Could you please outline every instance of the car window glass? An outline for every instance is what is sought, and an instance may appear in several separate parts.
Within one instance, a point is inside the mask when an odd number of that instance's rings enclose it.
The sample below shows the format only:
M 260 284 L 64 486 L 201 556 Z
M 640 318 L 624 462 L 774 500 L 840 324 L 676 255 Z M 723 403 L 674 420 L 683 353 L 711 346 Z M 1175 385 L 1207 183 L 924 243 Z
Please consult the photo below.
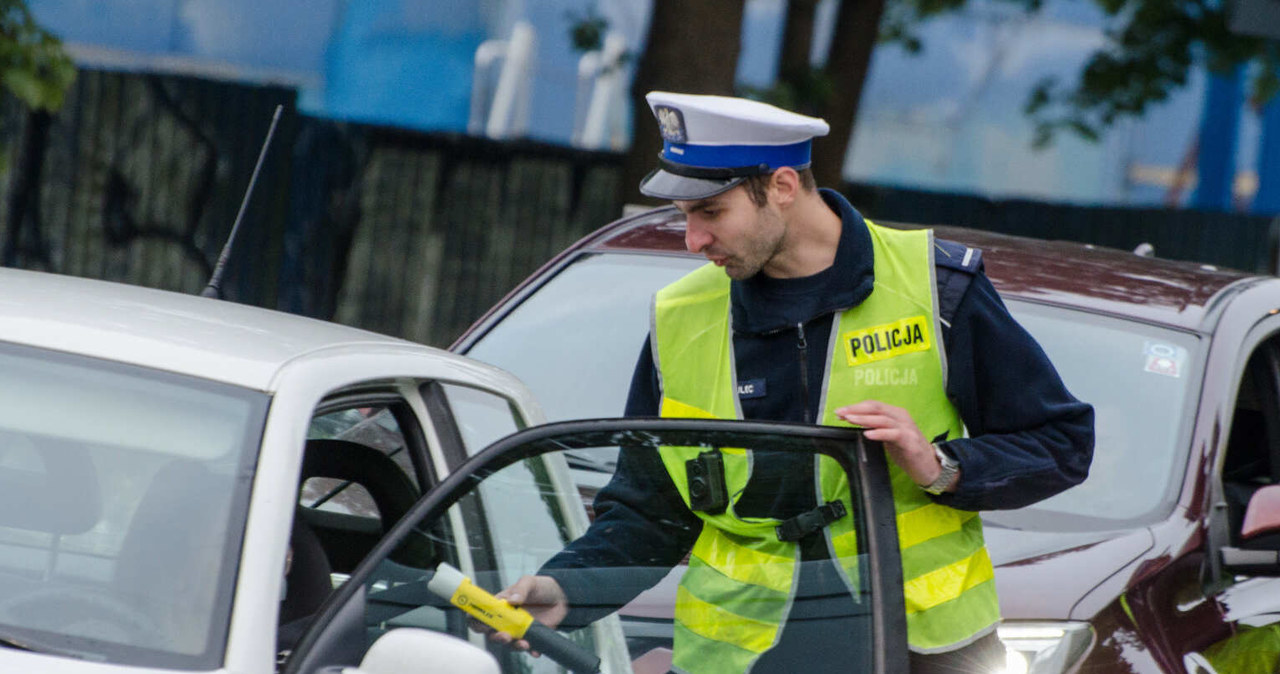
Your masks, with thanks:
M 520 429 L 524 425 L 509 400 L 492 392 L 460 385 L 442 384 L 441 387 L 468 455 L 472 455 L 495 441 Z
M 627 662 L 644 658 L 649 671 L 668 671 L 676 626 L 673 618 L 677 594 L 695 590 L 706 598 L 728 589 L 706 575 L 705 562 L 694 551 L 694 579 L 677 591 L 688 566 L 685 558 L 701 527 L 673 490 L 624 507 L 644 509 L 665 498 L 678 514 L 645 532 L 614 531 L 615 523 L 600 523 L 589 538 L 565 548 L 582 534 L 588 521 L 582 507 L 582 497 L 595 498 L 595 490 L 577 486 L 595 481 L 579 479 L 579 473 L 611 465 L 619 455 L 618 437 L 601 434 L 589 442 L 566 443 L 573 447 L 518 461 L 487 476 L 443 515 L 419 524 L 406 543 L 418 551 L 381 561 L 364 584 L 368 589 L 364 627 L 374 636 L 396 628 L 410 626 L 448 632 L 486 647 L 499 659 L 504 672 L 564 672 L 563 668 L 546 657 L 536 659 L 487 642 L 469 626 L 467 617 L 426 588 L 440 562 L 451 564 L 487 591 L 498 592 L 526 574 L 551 574 L 562 580 L 578 602 L 565 632 L 576 642 L 596 652 L 620 672 Z M 754 556 L 759 563 L 772 558 L 769 567 L 752 571 L 777 581 L 772 588 L 755 588 L 753 600 L 734 609 L 768 622 L 765 613 L 789 610 L 806 618 L 789 635 L 786 649 L 768 656 L 781 671 L 800 671 L 813 655 L 802 644 L 806 634 L 802 624 L 839 624 L 842 641 L 838 657 L 854 671 L 871 671 L 873 584 L 866 544 L 858 545 L 868 533 L 857 487 L 852 495 L 842 498 L 838 523 L 830 527 L 833 542 L 824 545 L 839 558 L 797 565 L 794 546 L 779 544 L 755 548 L 776 555 Z M 756 467 L 752 480 L 773 481 L 781 477 L 768 464 L 782 455 L 812 467 L 816 443 L 779 436 L 752 440 Z M 778 500 L 777 520 L 762 520 L 756 524 L 774 537 L 777 524 L 812 507 L 812 481 L 795 493 L 797 483 L 782 481 L 765 486 L 790 497 Z M 626 460 L 656 471 L 666 470 L 657 446 L 624 440 Z M 823 458 L 825 474 L 834 484 L 860 484 L 831 459 Z M 601 541 L 630 544 L 634 556 L 622 561 L 602 554 Z M 674 450 L 696 457 L 707 447 Z M 498 515 L 520 511 L 503 525 Z M 799 568 L 802 575 L 794 592 L 791 580 Z M 886 481 L 884 492 L 886 513 L 891 511 Z M 607 493 L 601 500 L 623 507 Z M 747 454 L 729 449 L 745 462 Z M 704 624 L 700 629 L 715 630 L 721 627 Z
M 290 651 L 326 597 L 341 584 L 397 520 L 414 504 L 420 493 L 402 429 L 390 407 L 399 403 L 360 404 L 342 408 L 325 407 L 326 411 L 313 417 L 304 449 L 302 470 L 287 556 L 276 646 L 280 652 Z
M 380 405 L 330 411 L 314 417 L 308 430 L 308 439 L 337 439 L 374 449 L 392 459 L 417 489 L 417 482 L 403 434 L 396 419 L 386 405 Z M 315 509 L 377 519 L 379 514 L 376 502 L 365 486 L 354 480 L 319 476 L 306 478 L 300 486 L 299 505 L 304 508 Z
M 262 394 L 190 378 L 33 349 L 0 346 L 0 577 L 0 631 L 18 640 L 74 653 L 78 658 L 130 666 L 210 670 L 221 666 L 250 484 L 268 401 Z
M 611 254 L 580 259 L 547 282 L 467 351 L 468 356 L 493 364 L 515 374 L 533 390 L 549 420 L 604 418 L 623 414 L 630 377 L 649 328 L 649 312 L 653 292 L 702 264 L 702 260 L 651 255 Z M 565 376 L 570 372 L 583 376 Z
M 1280 345 L 1274 337 L 1260 345 L 1250 356 L 1242 373 L 1221 473 L 1223 494 L 1232 544 L 1256 547 L 1276 547 L 1275 539 L 1247 541 L 1241 537 L 1246 509 L 1253 495 L 1262 487 L 1280 482 L 1280 350 Z
M 405 439 L 405 434 L 388 405 L 383 404 L 330 411 L 313 418 L 308 430 L 308 439 L 327 438 L 347 440 L 377 449 L 394 460 L 411 480 L 419 487 Z
M 443 631 L 484 644 L 483 640 L 468 628 L 466 617 L 439 598 L 422 591 L 440 561 L 459 569 L 489 591 L 496 592 L 525 574 L 534 572 L 572 539 L 571 532 L 580 531 L 584 520 L 580 496 L 569 480 L 568 469 L 562 457 L 553 455 L 524 460 L 504 469 L 473 486 L 475 490 L 452 508 L 442 522 L 461 523 L 462 530 L 438 525 L 420 527 L 409 540 L 421 552 L 417 557 L 402 549 L 378 566 L 370 585 L 365 624 L 375 634 L 399 627 L 410 626 Z M 564 672 L 548 659 L 533 659 L 494 648 L 508 672 Z M 594 650 L 594 630 L 581 630 L 573 639 Z
M 1011 300 L 1009 310 L 1042 345 L 1073 394 L 1096 406 L 1097 448 L 1089 479 L 1082 485 L 1024 511 L 993 513 L 991 521 L 1009 526 L 1048 529 L 1109 529 L 1143 523 L 1161 517 L 1169 508 L 1180 476 L 1182 437 L 1188 432 L 1186 408 L 1194 398 L 1189 394 L 1198 381 L 1197 366 L 1202 356 L 1197 338 L 1186 333 L 1055 307 Z M 633 368 L 646 334 L 652 293 L 700 264 L 701 260 L 650 255 L 611 253 L 581 259 L 552 278 L 473 345 L 466 353 L 515 373 L 539 396 L 549 420 L 613 416 L 623 411 Z M 1137 478 L 1164 488 L 1139 490 L 1123 488 Z M 564 376 L 569 371 L 592 373 L 581 377 Z
M 1187 409 L 1199 380 L 1196 366 L 1201 356 L 1199 342 L 1195 335 L 1063 309 L 1012 301 L 1009 310 L 1043 347 L 1073 395 L 1094 405 L 1096 429 L 1094 459 L 1086 482 L 1022 511 L 994 513 L 988 517 L 994 522 L 1045 530 L 1121 528 L 1164 516 L 1182 480 L 1186 443 L 1182 442 L 1192 415 Z M 1150 487 L 1132 490 L 1135 483 Z

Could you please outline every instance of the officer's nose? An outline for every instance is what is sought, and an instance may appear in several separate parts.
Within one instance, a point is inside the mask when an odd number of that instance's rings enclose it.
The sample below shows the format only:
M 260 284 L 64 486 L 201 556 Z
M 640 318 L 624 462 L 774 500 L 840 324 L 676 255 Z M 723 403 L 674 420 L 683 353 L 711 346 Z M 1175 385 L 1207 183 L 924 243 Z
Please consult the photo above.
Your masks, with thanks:
M 698 223 L 696 218 L 690 217 L 686 217 L 686 246 L 689 251 L 695 253 L 700 253 L 712 243 L 713 239 L 711 235 L 702 225 Z

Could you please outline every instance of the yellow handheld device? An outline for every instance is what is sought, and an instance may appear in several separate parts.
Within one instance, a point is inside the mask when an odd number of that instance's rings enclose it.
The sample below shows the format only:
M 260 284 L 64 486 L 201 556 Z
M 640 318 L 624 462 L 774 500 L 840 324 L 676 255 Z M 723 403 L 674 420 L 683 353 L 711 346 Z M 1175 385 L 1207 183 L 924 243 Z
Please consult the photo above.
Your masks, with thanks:
M 458 570 L 446 563 L 440 563 L 427 586 L 429 591 L 444 599 L 486 625 L 516 638 L 527 640 L 532 648 L 544 654 L 576 674 L 594 674 L 599 671 L 600 660 L 595 654 L 580 646 L 554 630 L 536 621 L 530 613 L 494 596 L 475 584 Z

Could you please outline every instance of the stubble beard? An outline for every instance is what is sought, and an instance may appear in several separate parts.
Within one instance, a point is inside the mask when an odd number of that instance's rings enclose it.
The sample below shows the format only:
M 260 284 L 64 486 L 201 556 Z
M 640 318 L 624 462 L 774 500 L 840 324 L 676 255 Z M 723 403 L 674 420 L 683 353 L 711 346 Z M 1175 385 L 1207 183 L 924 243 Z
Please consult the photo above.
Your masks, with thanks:
M 743 252 L 726 260 L 724 267 L 725 272 L 731 279 L 741 281 L 755 276 L 781 251 L 785 232 L 785 227 L 780 218 L 765 207 L 759 207 L 753 237 L 746 239 Z

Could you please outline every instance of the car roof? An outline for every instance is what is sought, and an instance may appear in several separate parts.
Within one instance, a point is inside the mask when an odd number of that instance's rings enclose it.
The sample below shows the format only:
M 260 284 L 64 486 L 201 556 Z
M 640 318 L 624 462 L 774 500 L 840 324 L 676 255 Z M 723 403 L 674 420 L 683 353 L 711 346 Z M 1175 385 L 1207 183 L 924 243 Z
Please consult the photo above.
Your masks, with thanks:
M 1205 323 L 1212 320 L 1218 300 L 1234 290 L 1267 277 L 1197 263 L 1159 259 L 1089 244 L 1028 238 L 958 227 L 934 226 L 935 237 L 954 241 L 982 250 L 986 273 L 1003 297 L 1067 306 L 1189 330 L 1206 330 Z M 695 257 L 684 248 L 684 216 L 671 206 L 624 218 L 597 231 L 577 244 L 577 252 L 637 252 Z M 898 228 L 919 228 L 919 224 L 879 223 Z
M 289 362 L 323 351 L 352 346 L 394 345 L 409 346 L 410 342 L 336 324 L 226 301 L 115 283 L 30 271 L 0 268 L 0 341 L 44 348 L 169 371 L 266 391 L 274 375 Z M 435 351 L 445 360 L 459 357 L 417 344 L 415 349 Z

